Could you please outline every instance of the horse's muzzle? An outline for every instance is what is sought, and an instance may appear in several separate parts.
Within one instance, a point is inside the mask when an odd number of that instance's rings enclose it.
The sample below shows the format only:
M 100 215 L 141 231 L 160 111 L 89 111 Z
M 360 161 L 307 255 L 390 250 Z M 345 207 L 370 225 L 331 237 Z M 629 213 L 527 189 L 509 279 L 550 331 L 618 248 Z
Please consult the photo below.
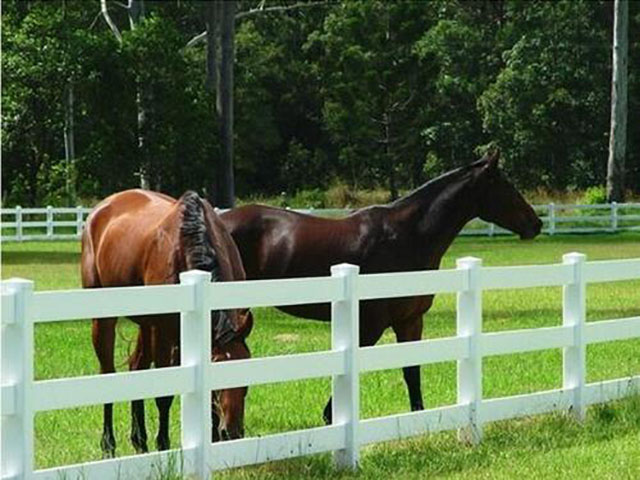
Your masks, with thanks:
M 535 223 L 519 235 L 522 240 L 527 240 L 532 239 L 539 235 L 542 229 L 543 222 L 537 217 Z

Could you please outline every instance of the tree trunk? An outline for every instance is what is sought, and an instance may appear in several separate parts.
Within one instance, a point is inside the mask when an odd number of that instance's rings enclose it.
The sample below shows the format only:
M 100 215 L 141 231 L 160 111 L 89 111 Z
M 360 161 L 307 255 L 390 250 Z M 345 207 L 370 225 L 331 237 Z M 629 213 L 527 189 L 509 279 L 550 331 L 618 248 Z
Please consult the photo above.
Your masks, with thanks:
M 147 190 L 151 190 L 151 168 L 149 156 L 147 152 L 146 125 L 147 127 L 147 106 L 150 99 L 150 95 L 147 88 L 137 79 L 136 92 L 137 124 L 137 138 L 138 156 L 140 163 L 139 172 L 140 188 Z M 133 30 L 144 20 L 145 16 L 144 0 L 129 0 L 128 7 L 128 12 L 130 29 Z
M 207 48 L 206 55 L 206 75 L 205 86 L 208 91 L 212 92 L 214 98 L 214 102 L 216 102 L 219 75 L 218 40 L 220 33 L 220 17 L 222 4 L 218 1 L 214 2 L 207 2 L 204 6 Z
M 72 206 L 75 195 L 74 183 L 71 178 L 75 156 L 74 121 L 74 94 L 73 83 L 69 82 L 65 94 L 65 116 L 64 133 L 65 155 L 65 190 L 68 206 Z
M 628 54 L 628 0 L 615 0 L 614 5 L 613 73 L 612 78 L 611 121 L 607 175 L 607 198 L 609 202 L 615 201 L 619 202 L 624 201 L 624 185 L 627 121 L 627 76 Z
M 203 5 L 203 11 L 206 28 L 205 34 L 206 42 L 206 68 L 205 89 L 207 93 L 207 105 L 211 128 L 214 129 L 219 125 L 219 94 L 218 96 L 220 63 L 219 44 L 222 2 L 217 1 L 208 2 Z M 217 185 L 215 168 L 208 170 L 211 172 L 207 184 L 212 188 L 207 188 L 207 195 L 208 199 L 212 204 L 216 205 L 218 200 L 217 195 L 218 186 Z M 220 150 L 212 147 L 208 153 L 210 159 L 210 165 L 215 165 L 220 155 Z
M 227 1 L 222 4 L 222 13 L 220 26 L 221 34 L 221 60 L 219 76 L 218 102 L 221 131 L 221 155 L 217 177 L 216 206 L 223 208 L 230 208 L 234 206 L 235 200 L 233 166 L 233 88 L 234 82 L 233 78 L 234 58 L 235 24 L 236 1 Z
M 388 111 L 384 113 L 384 136 L 385 160 L 387 164 L 388 177 L 391 200 L 396 200 L 398 197 L 398 192 L 396 178 L 395 159 L 392 151 L 390 130 L 391 126 L 391 115 Z

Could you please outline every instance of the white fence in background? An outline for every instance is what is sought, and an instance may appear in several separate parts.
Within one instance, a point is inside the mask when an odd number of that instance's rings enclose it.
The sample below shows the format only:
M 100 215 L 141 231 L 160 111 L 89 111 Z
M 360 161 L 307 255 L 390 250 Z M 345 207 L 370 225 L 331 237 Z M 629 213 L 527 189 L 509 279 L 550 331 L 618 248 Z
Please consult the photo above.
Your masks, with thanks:
M 586 323 L 586 283 L 640 279 L 640 259 L 586 262 L 583 254 L 573 253 L 563 256 L 563 264 L 482 268 L 480 259 L 470 257 L 459 259 L 455 270 L 359 275 L 356 265 L 332 266 L 330 277 L 220 283 L 209 283 L 209 274 L 196 271 L 181 273 L 179 285 L 42 292 L 34 293 L 33 281 L 15 279 L 2 283 L 2 479 L 115 478 L 141 478 L 178 455 L 184 472 L 206 479 L 210 471 L 329 451 L 339 466 L 354 468 L 363 445 L 456 428 L 473 441 L 480 441 L 484 423 L 553 411 L 570 411 L 581 420 L 588 405 L 620 398 L 640 391 L 640 375 L 586 384 L 586 344 L 640 337 L 640 316 Z M 182 449 L 34 471 L 34 413 L 45 411 L 167 395 L 181 395 Z M 33 381 L 34 324 L 77 319 L 161 313 L 181 312 L 181 366 L 169 368 L 41 381 Z M 209 410 L 210 390 L 330 376 L 333 382 L 334 423 L 329 426 L 211 444 Z M 210 310 L 323 302 L 332 303 L 332 350 L 319 352 L 233 361 L 211 364 L 209 353 Z M 453 337 L 363 348 L 358 346 L 358 301 L 382 298 L 444 293 L 457 293 L 457 335 Z M 455 405 L 390 416 L 361 420 L 359 382 L 361 372 L 456 360 L 458 364 L 458 397 Z M 488 399 L 482 398 L 482 357 L 562 347 L 564 355 L 562 388 L 530 394 Z M 488 333 L 482 331 L 482 290 L 529 288 L 543 286 L 563 286 L 563 324 L 555 327 Z
M 544 223 L 543 231 L 547 234 L 613 232 L 625 230 L 640 230 L 640 203 L 630 203 L 618 204 L 614 202 L 610 204 L 588 205 L 558 204 L 536 205 L 535 209 Z M 49 206 L 45 208 L 1 208 L 2 222 L 2 241 L 49 240 L 75 239 L 80 238 L 86 217 L 93 209 L 84 207 L 66 208 L 54 208 Z M 488 236 L 511 233 L 491 223 L 477 220 L 472 222 L 462 231 L 462 235 L 490 235 Z M 296 211 L 322 216 L 340 216 L 348 214 L 351 210 L 347 209 L 296 209 Z M 11 217 L 6 222 L 4 217 Z

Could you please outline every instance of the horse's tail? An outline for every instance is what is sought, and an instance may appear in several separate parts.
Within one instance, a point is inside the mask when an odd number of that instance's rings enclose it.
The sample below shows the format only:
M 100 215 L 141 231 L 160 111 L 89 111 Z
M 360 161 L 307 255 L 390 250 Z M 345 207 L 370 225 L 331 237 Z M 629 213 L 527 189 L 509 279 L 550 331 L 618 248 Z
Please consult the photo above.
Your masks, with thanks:
M 217 254 L 213 246 L 213 240 L 209 236 L 205 220 L 205 215 L 204 206 L 199 196 L 194 191 L 188 191 L 181 197 L 180 202 L 183 206 L 183 212 L 182 223 L 180 232 L 186 266 L 187 270 L 196 269 L 211 272 L 213 282 L 220 279 L 220 268 Z

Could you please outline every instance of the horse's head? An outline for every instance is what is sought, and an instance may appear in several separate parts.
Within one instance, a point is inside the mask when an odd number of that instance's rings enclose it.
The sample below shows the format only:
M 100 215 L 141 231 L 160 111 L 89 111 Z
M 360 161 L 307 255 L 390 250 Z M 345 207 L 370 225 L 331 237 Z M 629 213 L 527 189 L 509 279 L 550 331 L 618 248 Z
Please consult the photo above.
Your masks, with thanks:
M 246 359 L 251 356 L 245 340 L 251 331 L 253 324 L 253 316 L 249 309 L 213 312 L 218 315 L 217 322 L 214 318 L 214 330 L 212 362 Z M 213 392 L 212 407 L 219 417 L 218 429 L 214 428 L 212 434 L 212 441 L 242 438 L 244 434 L 244 405 L 248 387 L 239 387 Z
M 485 156 L 482 168 L 478 178 L 478 183 L 480 190 L 479 217 L 483 220 L 494 223 L 519 235 L 523 239 L 530 239 L 540 234 L 542 222 L 533 209 L 526 201 L 520 193 L 504 176 L 499 167 L 499 154 L 497 150 Z

